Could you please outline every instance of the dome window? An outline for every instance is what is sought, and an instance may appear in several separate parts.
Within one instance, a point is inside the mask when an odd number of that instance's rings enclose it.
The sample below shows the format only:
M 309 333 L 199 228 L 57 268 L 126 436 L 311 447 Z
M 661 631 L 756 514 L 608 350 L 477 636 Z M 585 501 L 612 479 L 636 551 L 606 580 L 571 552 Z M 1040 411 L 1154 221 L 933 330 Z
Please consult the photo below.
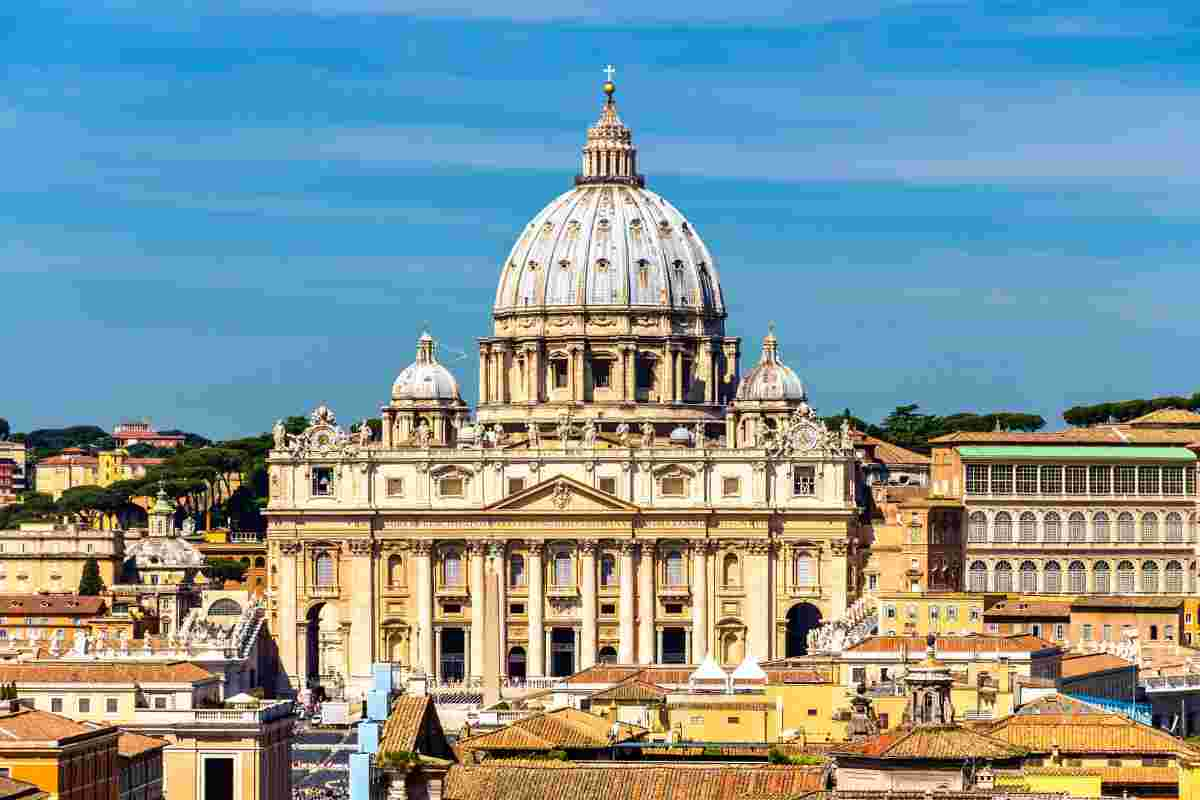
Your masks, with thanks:
M 638 285 L 640 289 L 649 289 L 649 269 L 648 262 L 643 259 L 638 261 L 638 271 L 637 275 Z
M 606 259 L 599 259 L 596 264 L 596 269 L 598 273 L 608 273 L 609 263 Z
M 564 271 L 570 270 L 570 261 L 565 259 L 559 262 L 560 268 Z

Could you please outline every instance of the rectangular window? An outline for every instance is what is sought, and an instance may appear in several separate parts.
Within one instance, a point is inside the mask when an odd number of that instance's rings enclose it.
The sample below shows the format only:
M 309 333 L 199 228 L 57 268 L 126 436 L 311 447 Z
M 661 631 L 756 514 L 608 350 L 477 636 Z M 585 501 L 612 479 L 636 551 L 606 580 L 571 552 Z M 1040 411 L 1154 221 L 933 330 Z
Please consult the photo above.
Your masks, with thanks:
M 932 604 L 929 608 L 929 616 L 931 620 L 938 620 L 940 616 L 940 607 Z
M 90 698 L 78 698 L 78 712 L 82 714 L 85 713 L 90 713 Z
M 852 667 L 852 680 L 853 684 L 866 683 L 866 667 Z
M 1082 624 L 1081 635 L 1083 641 L 1093 641 L 1093 628 L 1092 624 Z
M 668 497 L 682 497 L 685 493 L 685 480 L 681 477 L 668 477 L 661 480 L 661 495 Z
M 447 615 L 457 615 L 462 613 L 462 608 L 461 604 L 444 603 L 443 606 L 443 613 Z
M 946 610 L 946 616 L 948 621 L 958 621 L 958 608 L 955 606 L 948 606 Z
M 1017 494 L 1024 495 L 1034 495 L 1038 493 L 1038 467 L 1029 465 L 1018 465 L 1016 468 L 1016 488 Z
M 994 495 L 1011 495 L 1013 491 L 1013 469 L 1012 465 L 998 465 L 991 465 L 990 475 L 991 481 L 991 493 Z
M 603 477 L 599 479 L 599 487 L 601 491 L 614 495 L 616 494 L 616 479 L 611 477 Z
M 616 605 L 611 603 L 606 603 L 600 605 L 600 611 L 601 615 L 610 616 L 616 615 Z
M 1087 493 L 1087 467 L 1083 466 L 1068 466 L 1065 470 L 1066 476 L 1065 480 L 1066 494 L 1081 495 Z
M 1159 492 L 1159 467 L 1155 466 L 1143 466 L 1138 468 L 1138 492 L 1142 495 L 1157 495 Z
M 815 708 L 808 708 L 807 711 L 807 716 L 814 717 L 818 715 L 818 710 Z
M 167 706 L 166 697 L 160 697 L 154 697 L 154 708 L 160 710 L 166 709 Z
M 564 359 L 555 359 L 551 361 L 554 386 L 557 389 L 564 389 L 568 387 L 568 362 Z
M 1115 476 L 1113 494 L 1120 495 L 1131 495 L 1136 493 L 1136 467 L 1130 466 L 1117 466 L 1115 469 Z
M 1102 627 L 1102 641 L 1107 642 L 1112 642 L 1112 625 L 1108 624 L 1104 624 Z
M 526 608 L 524 603 L 512 603 L 510 606 L 510 614 L 516 616 L 524 615 L 526 612 Z
M 868 576 L 868 586 L 869 590 L 873 591 L 877 590 L 878 586 L 878 575 L 872 574 Z
M 453 478 L 444 478 L 439 481 L 439 494 L 444 497 L 462 497 L 464 493 L 464 482 L 462 478 L 455 477 Z
M 978 621 L 981 614 L 981 610 L 977 608 L 971 608 L 969 614 L 969 621 Z
M 510 495 L 515 494 L 521 491 L 525 488 L 525 478 L 509 478 L 507 482 L 507 493 Z
M 62 713 L 63 709 L 63 698 L 51 698 L 50 704 L 50 708 L 51 712 L 56 713 Z
M 1111 493 L 1111 467 L 1103 465 L 1094 465 L 1089 467 L 1090 493 L 1094 495 L 1106 495 Z
M 118 698 L 106 698 L 106 713 L 111 715 L 118 713 Z
M 334 473 L 332 467 L 314 467 L 312 470 L 312 495 L 320 497 L 323 496 L 332 496 L 334 491 Z
M 740 479 L 736 477 L 726 477 L 722 479 L 722 492 L 724 497 L 737 497 L 740 493 Z
M 388 497 L 403 497 L 405 493 L 405 483 L 403 478 L 389 478 L 386 482 L 386 492 Z
M 737 724 L 740 722 L 739 717 L 735 716 L 727 717 L 727 724 Z
M 1189 496 L 1194 496 L 1196 493 L 1196 472 L 1194 468 L 1190 467 L 1185 468 L 1185 494 Z
M 1162 470 L 1162 493 L 1165 495 L 1184 495 L 1184 467 L 1164 467 Z
M 888 619 L 896 619 L 896 610 L 895 606 L 890 605 L 885 607 L 885 617 Z
M 1054 636 L 1056 640 L 1060 641 L 1065 639 L 1065 626 L 1060 623 L 1054 625 Z
M 1063 482 L 1063 472 L 1061 466 L 1053 465 L 1041 466 L 1041 486 L 1040 490 L 1042 494 L 1053 495 L 1062 494 Z
M 793 494 L 797 496 L 812 496 L 815 492 L 815 468 L 811 466 L 793 466 Z
M 683 614 L 683 608 L 682 604 L 665 604 L 665 613 L 670 614 Z
M 966 467 L 966 474 L 965 485 L 967 494 L 984 495 L 988 494 L 988 465 L 968 464 Z
M 612 364 L 611 360 L 605 359 L 597 359 L 592 361 L 592 367 L 593 385 L 597 388 L 606 388 L 610 387 L 611 381 L 611 370 Z

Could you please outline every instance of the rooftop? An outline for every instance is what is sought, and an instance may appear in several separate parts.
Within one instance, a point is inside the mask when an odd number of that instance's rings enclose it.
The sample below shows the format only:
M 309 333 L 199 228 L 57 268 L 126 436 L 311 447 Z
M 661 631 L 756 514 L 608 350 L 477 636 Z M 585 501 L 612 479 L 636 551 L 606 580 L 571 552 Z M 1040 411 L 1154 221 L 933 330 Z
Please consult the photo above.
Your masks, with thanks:
M 0 616 L 25 616 L 30 614 L 45 615 L 51 614 L 66 615 L 96 615 L 105 611 L 105 600 L 99 597 L 58 594 L 54 595 L 30 594 L 13 595 L 3 594 L 0 598 Z
M 1063 678 L 1071 678 L 1118 669 L 1136 668 L 1135 664 L 1108 653 L 1096 653 L 1094 654 L 1072 654 L 1064 655 L 1061 660 L 1061 674 Z
M 884 464 L 917 465 L 928 466 L 931 462 L 930 456 L 912 451 L 878 438 L 868 435 L 864 435 L 861 440 L 862 444 L 873 449 L 873 459 Z
M 558 709 L 519 720 L 501 729 L 458 740 L 456 747 L 466 751 L 481 750 L 517 750 L 546 751 L 558 749 L 590 749 L 607 747 L 612 744 L 642 737 L 647 733 L 645 728 L 625 723 L 616 723 L 616 735 L 612 736 L 614 724 L 599 716 L 567 707 Z
M 1039 460 L 1045 459 L 1062 460 L 1154 461 L 1191 462 L 1196 461 L 1196 454 L 1186 447 L 1150 446 L 1129 447 L 1125 446 L 1047 446 L 1025 445 L 964 445 L 958 447 L 959 455 L 966 460 L 1016 459 Z
M 1174 755 L 1179 754 L 1197 757 L 1200 753 L 1168 733 L 1117 714 L 1041 713 L 1011 715 L 982 728 L 991 737 L 1025 749 L 1033 753 L 1050 753 L 1056 746 L 1063 754 L 1082 755 L 1129 754 L 1136 755 Z
M 34 784 L 5 777 L 0 777 L 0 800 L 39 800 L 50 796 Z
M 19 686 L 25 684 L 110 684 L 184 683 L 190 685 L 218 680 L 217 676 L 191 662 L 151 663 L 62 662 L 46 664 L 18 663 L 0 663 L 0 683 L 16 682 Z
M 935 651 L 940 654 L 981 652 L 1030 653 L 1057 648 L 1053 643 L 1031 634 L 1020 634 L 1009 636 L 975 634 L 964 636 L 940 636 L 935 639 Z M 927 648 L 926 638 L 918 636 L 874 636 L 848 649 L 846 653 L 908 652 L 915 655 L 924 653 Z
M 393 702 L 380 736 L 380 751 L 385 753 L 402 752 L 444 757 L 451 753 L 445 738 L 431 697 L 400 696 Z M 428 738 L 422 738 L 425 731 L 433 735 Z
M 957 725 L 900 728 L 865 739 L 836 745 L 831 754 L 874 759 L 905 759 L 954 760 L 973 759 L 1006 760 L 1023 756 L 1024 750 L 1007 742 Z
M 1037 618 L 1070 618 L 1070 604 L 1063 602 L 1012 600 L 1003 600 L 994 604 L 985 611 L 985 619 L 992 617 Z
M 1186 445 L 1200 440 L 1200 431 L 1184 428 L 1134 428 L 1127 425 L 1106 425 L 1052 432 L 955 432 L 929 440 L 933 445 L 997 444 L 1024 445 L 1169 445 L 1173 444 Z
M 164 748 L 169 744 L 166 740 L 134 733 L 121 731 L 118 741 L 118 747 L 119 755 L 126 758 L 133 758 L 154 750 Z
M 115 731 L 111 728 L 96 728 L 60 715 L 33 709 L 26 706 L 21 706 L 16 710 L 0 710 L 0 743 L 29 742 L 48 742 L 58 746 L 75 737 L 94 733 L 98 731 Z
M 1107 609 L 1124 609 L 1132 611 L 1150 611 L 1179 610 L 1183 604 L 1183 598 L 1175 596 L 1082 596 L 1075 599 L 1071 604 L 1072 609 L 1096 608 Z

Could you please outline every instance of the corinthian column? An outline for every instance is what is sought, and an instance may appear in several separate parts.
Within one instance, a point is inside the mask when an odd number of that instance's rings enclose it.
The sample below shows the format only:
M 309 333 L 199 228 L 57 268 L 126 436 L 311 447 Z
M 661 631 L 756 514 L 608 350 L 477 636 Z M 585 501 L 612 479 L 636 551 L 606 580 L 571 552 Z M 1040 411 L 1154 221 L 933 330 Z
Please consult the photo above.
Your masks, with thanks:
M 694 559 L 693 563 L 692 632 L 692 645 L 693 659 L 698 663 L 708 655 L 708 623 L 707 614 L 708 602 L 707 591 L 708 543 L 703 541 L 693 543 Z
M 484 572 L 486 553 L 486 542 L 470 542 L 467 547 L 470 554 L 470 584 L 469 589 L 471 597 L 470 662 L 468 668 L 470 677 L 482 678 L 483 673 L 485 648 L 484 641 L 484 630 L 486 623 L 484 577 Z
M 544 597 L 542 555 L 545 547 L 539 542 L 527 544 L 528 572 L 528 595 L 527 600 L 528 638 L 526 668 L 528 677 L 539 677 L 544 675 L 545 661 L 543 621 Z
M 413 552 L 416 572 L 419 649 L 418 667 L 431 677 L 435 675 L 433 629 L 432 588 L 432 567 L 431 562 L 432 542 L 428 540 L 417 540 L 414 544 Z
M 619 571 L 619 622 L 618 635 L 619 639 L 618 662 L 622 664 L 634 664 L 635 634 L 634 621 L 635 617 L 634 600 L 634 553 L 637 546 L 631 541 L 621 543 Z
M 349 542 L 351 575 L 354 588 L 354 601 L 351 607 L 351 635 L 347 649 L 350 662 L 348 676 L 365 682 L 370 680 L 372 665 L 375 659 L 374 646 L 376 640 L 375 617 L 376 602 L 375 589 L 375 564 L 376 544 L 369 540 L 353 540 Z
M 487 404 L 490 400 L 490 395 L 488 378 L 490 349 L 488 345 L 480 343 L 480 350 L 479 370 L 480 378 L 479 388 L 480 394 L 480 404 Z
M 643 664 L 652 664 L 655 656 L 655 585 L 654 542 L 642 542 L 641 547 L 641 555 L 638 579 L 638 615 L 639 621 L 638 644 L 638 661 Z
M 772 593 L 774 589 L 774 582 L 771 570 L 771 560 L 772 542 L 755 540 L 746 544 L 747 555 L 746 586 L 749 611 L 747 653 L 757 659 L 766 660 L 771 658 L 772 621 L 771 616 Z
M 597 649 L 596 562 L 595 558 L 598 545 L 594 540 L 582 540 L 579 544 L 582 555 L 580 588 L 582 597 L 582 628 L 580 669 L 586 669 L 594 664 Z

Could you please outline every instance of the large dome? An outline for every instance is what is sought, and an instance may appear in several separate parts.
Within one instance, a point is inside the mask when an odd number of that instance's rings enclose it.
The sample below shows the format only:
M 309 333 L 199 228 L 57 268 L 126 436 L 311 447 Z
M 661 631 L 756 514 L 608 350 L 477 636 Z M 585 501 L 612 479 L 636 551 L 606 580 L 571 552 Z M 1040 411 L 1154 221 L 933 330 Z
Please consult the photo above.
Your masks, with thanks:
M 606 85 L 607 98 L 599 120 L 589 130 L 583 153 L 583 173 L 576 178 L 576 187 L 555 199 L 533 218 L 514 245 L 502 271 L 495 302 L 496 312 L 568 306 L 635 307 L 663 308 L 724 316 L 725 310 L 714 258 L 685 216 L 661 196 L 644 188 L 644 179 L 636 171 L 636 154 L 629 129 L 620 121 L 612 96 L 613 84 Z

